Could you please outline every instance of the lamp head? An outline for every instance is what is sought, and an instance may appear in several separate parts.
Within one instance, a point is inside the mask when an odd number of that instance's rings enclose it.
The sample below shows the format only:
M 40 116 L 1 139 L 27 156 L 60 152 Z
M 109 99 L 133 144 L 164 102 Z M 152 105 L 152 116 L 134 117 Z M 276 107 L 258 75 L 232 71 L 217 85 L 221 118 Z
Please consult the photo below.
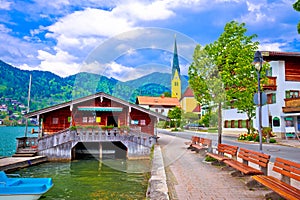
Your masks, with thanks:
M 260 71 L 262 67 L 263 60 L 262 55 L 260 51 L 256 51 L 254 57 L 254 59 L 252 63 L 255 67 L 257 71 Z

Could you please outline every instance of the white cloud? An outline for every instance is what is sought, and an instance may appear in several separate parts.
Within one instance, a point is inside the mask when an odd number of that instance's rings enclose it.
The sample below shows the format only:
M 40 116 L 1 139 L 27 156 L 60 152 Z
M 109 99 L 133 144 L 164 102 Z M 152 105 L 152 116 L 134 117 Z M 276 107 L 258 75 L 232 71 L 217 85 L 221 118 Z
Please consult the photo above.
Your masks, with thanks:
M 282 47 L 286 44 L 284 43 L 275 43 L 267 42 L 263 42 L 258 46 L 259 48 L 259 50 L 264 51 L 282 51 L 281 47 Z
M 1 9 L 6 10 L 10 10 L 11 8 L 12 2 L 5 0 L 0 0 L 0 11 Z
M 48 52 L 41 50 L 38 51 L 38 57 L 41 61 L 40 66 L 41 70 L 48 71 L 50 71 L 64 77 L 69 75 L 71 74 L 75 74 L 79 72 L 80 66 L 81 65 L 76 62 L 76 57 L 74 57 L 67 52 L 63 51 L 60 49 L 56 49 L 56 54 L 52 54 Z
M 173 11 L 168 8 L 168 4 L 164 1 L 156 1 L 150 2 L 133 1 L 135 2 L 129 1 L 129 3 L 119 5 L 119 6 L 115 8 L 112 12 L 123 17 L 129 18 L 131 21 L 140 20 L 144 21 L 159 20 L 164 20 L 176 14 Z
M 0 32 L 3 33 L 7 33 L 11 32 L 11 29 L 10 29 L 6 27 L 4 26 L 6 25 L 0 24 Z

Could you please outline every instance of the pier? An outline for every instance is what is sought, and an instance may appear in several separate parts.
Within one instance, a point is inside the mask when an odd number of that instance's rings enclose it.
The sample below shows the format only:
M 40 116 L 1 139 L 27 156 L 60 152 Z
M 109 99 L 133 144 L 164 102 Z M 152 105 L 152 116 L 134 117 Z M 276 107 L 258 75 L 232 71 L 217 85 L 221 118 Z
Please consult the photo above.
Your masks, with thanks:
M 24 168 L 29 166 L 39 164 L 48 161 L 47 157 L 45 156 L 36 156 L 32 157 L 8 157 L 0 159 L 0 171 L 5 171 L 7 172 L 16 170 L 20 168 Z

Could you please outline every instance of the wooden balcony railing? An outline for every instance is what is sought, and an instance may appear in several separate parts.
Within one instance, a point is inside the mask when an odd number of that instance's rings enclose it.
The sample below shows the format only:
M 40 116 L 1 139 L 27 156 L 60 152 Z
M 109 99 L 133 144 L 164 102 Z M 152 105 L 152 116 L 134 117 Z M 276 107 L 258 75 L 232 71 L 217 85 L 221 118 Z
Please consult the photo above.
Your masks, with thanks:
M 300 112 L 300 97 L 295 97 L 297 98 L 288 98 L 284 99 L 285 103 L 285 107 L 281 108 L 284 110 L 282 111 L 286 113 L 295 112 Z
M 267 83 L 263 85 L 264 90 L 269 90 L 276 91 L 277 87 L 276 81 L 277 77 L 273 77 L 269 76 L 266 78 L 268 78 L 268 82 Z

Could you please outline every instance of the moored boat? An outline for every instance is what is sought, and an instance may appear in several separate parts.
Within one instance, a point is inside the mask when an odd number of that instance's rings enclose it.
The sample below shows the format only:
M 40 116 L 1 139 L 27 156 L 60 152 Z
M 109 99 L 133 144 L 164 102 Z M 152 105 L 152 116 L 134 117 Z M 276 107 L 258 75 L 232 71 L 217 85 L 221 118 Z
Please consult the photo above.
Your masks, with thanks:
M 53 185 L 52 178 L 25 178 L 15 177 L 11 178 L 6 175 L 4 171 L 0 171 L 0 200 L 15 200 L 19 199 L 26 200 L 35 200 L 39 199 L 42 195 L 51 189 Z

